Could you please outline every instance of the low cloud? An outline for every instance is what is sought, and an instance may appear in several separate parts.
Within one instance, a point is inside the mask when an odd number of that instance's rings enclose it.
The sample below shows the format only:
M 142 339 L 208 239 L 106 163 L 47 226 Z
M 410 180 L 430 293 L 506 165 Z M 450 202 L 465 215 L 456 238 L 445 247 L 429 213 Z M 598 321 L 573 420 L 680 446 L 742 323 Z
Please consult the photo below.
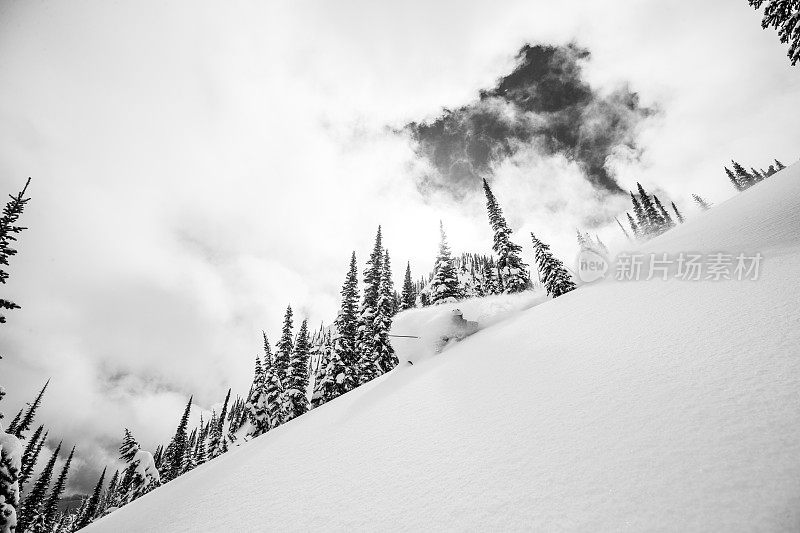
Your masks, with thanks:
M 590 58 L 589 50 L 573 44 L 555 46 L 547 45 L 524 45 L 517 54 L 517 66 L 511 73 L 499 79 L 493 88 L 480 91 L 478 100 L 452 110 L 446 109 L 434 120 L 408 123 L 405 127 L 412 135 L 417 153 L 431 163 L 433 171 L 425 175 L 418 184 L 422 193 L 445 192 L 458 201 L 479 188 L 481 178 L 492 174 L 496 167 L 523 149 L 535 148 L 543 156 L 560 155 L 577 163 L 588 181 L 599 190 L 611 193 L 623 192 L 607 165 L 607 160 L 622 149 L 635 157 L 639 150 L 636 140 L 636 126 L 655 111 L 641 105 L 637 94 L 626 87 L 620 87 L 610 93 L 601 93 L 583 78 L 582 64 Z

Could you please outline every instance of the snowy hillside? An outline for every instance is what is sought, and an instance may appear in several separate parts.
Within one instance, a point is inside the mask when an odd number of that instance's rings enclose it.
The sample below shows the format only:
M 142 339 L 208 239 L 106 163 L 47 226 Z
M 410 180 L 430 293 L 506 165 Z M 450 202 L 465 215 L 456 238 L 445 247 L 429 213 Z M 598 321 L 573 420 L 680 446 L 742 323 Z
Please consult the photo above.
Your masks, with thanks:
M 607 281 L 589 285 L 550 302 L 537 297 L 505 304 L 465 303 L 462 308 L 468 320 L 485 311 L 483 329 L 438 355 L 426 357 L 412 338 L 396 342 L 401 365 L 394 371 L 183 476 L 93 524 L 87 531 L 428 530 L 738 531 L 753 530 L 788 531 L 800 528 L 800 165 L 795 165 L 645 245 L 653 252 L 761 252 L 764 256 L 758 281 Z M 394 332 L 415 335 L 434 311 L 425 310 L 398 316 Z

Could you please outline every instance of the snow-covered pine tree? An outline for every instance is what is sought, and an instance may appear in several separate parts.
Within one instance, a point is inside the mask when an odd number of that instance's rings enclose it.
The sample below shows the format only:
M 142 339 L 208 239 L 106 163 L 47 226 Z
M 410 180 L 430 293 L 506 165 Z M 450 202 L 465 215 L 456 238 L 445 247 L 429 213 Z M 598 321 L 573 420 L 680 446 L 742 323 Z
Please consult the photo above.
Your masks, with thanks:
M 404 310 L 414 308 L 416 304 L 416 292 L 413 284 L 411 275 L 410 262 L 408 262 L 405 274 L 401 299 L 401 309 Z
M 89 525 L 96 517 L 102 493 L 104 480 L 106 472 L 106 468 L 104 468 L 92 494 L 87 501 L 86 507 L 76 523 L 76 529 L 80 529 Z
M 675 203 L 671 202 L 672 207 L 679 222 L 682 224 L 685 222 L 684 218 L 680 212 L 679 211 Z
M 58 504 L 62 496 L 65 489 L 70 466 L 74 455 L 75 448 L 74 445 L 67 459 L 63 466 L 54 486 L 52 487 L 49 498 L 45 502 L 42 512 L 40 515 L 41 519 L 34 527 L 34 533 L 50 533 L 56 525 L 56 520 L 58 512 Z
M 286 382 L 287 374 L 293 348 L 293 312 L 290 304 L 286 311 L 283 324 L 282 333 L 279 341 L 276 346 L 275 362 L 273 367 L 282 384 Z
M 654 203 L 643 188 L 641 184 L 637 182 L 637 187 L 639 194 L 639 199 L 648 223 L 649 233 L 648 237 L 653 237 L 661 233 L 666 229 L 665 222 Z
M 653 195 L 653 200 L 660 215 L 663 222 L 663 229 L 666 230 L 671 228 L 676 225 L 667 211 L 663 206 L 656 195 Z
M 263 340 L 264 356 L 263 365 L 263 369 L 270 367 L 273 363 L 273 358 L 271 349 L 269 341 L 266 332 L 262 330 Z
M 46 432 L 42 435 L 44 426 L 40 425 L 27 443 L 22 456 L 21 467 L 19 475 L 19 485 L 21 492 L 26 482 L 30 479 L 39 455 L 45 443 L 48 433 Z
M 711 204 L 702 197 L 696 194 L 692 194 L 692 196 L 695 202 L 705 211 L 709 210 L 711 206 Z
M 744 187 L 734 173 L 728 168 L 724 167 L 725 172 L 730 181 L 736 190 L 739 191 L 743 190 Z
M 505 293 L 517 293 L 528 289 L 530 285 L 530 276 L 527 269 L 527 265 L 522 261 L 521 256 L 522 247 L 514 243 L 510 239 L 511 231 L 506 222 L 501 209 L 485 178 L 482 183 L 487 201 L 487 209 L 490 223 L 494 233 L 494 239 L 493 250 L 498 254 L 497 268 Z
M 335 321 L 335 333 L 332 339 L 332 350 L 330 358 L 325 369 L 324 376 L 319 385 L 318 404 L 325 403 L 355 388 L 358 383 L 358 371 L 359 355 L 357 350 L 359 326 L 358 307 L 357 267 L 355 251 L 351 257 L 349 268 L 341 292 L 341 303 L 340 310 Z
M 638 229 L 638 236 L 640 240 L 647 240 L 652 232 L 649 220 L 641 203 L 631 191 L 630 193 L 636 222 L 636 226 Z
M 2 424 L 3 416 L 0 412 L 0 533 L 12 533 L 16 527 L 20 492 L 18 480 L 23 452 L 23 447 L 21 441 L 13 435 L 4 431 Z M 5 394 L 4 388 L 0 386 L 0 401 Z
M 161 478 L 152 454 L 142 449 L 129 430 L 126 427 L 122 445 L 120 447 L 120 458 L 127 464 L 117 490 L 119 494 L 119 505 L 123 505 L 143 495 L 157 487 L 161 484 Z
M 763 29 L 771 27 L 778 31 L 779 38 L 781 43 L 788 43 L 789 47 L 788 56 L 793 66 L 800 60 L 800 3 L 796 0 L 768 0 L 767 4 L 761 24 Z M 765 0 L 749 0 L 749 4 L 757 10 L 760 9 Z
M 363 298 L 360 311 L 358 329 L 358 345 L 357 350 L 359 355 L 358 366 L 358 384 L 366 383 L 378 375 L 378 369 L 375 363 L 376 353 L 374 323 L 376 318 L 383 259 L 384 258 L 381 227 L 379 225 L 374 245 L 363 274 L 364 287 Z
M 775 171 L 779 171 L 785 169 L 786 167 L 782 162 L 776 159 L 774 159 L 777 170 Z
M 266 411 L 266 400 L 265 371 L 261 364 L 261 361 L 257 354 L 255 362 L 254 377 L 245 407 L 247 419 L 249 423 L 249 428 L 247 432 L 247 437 L 252 438 L 259 436 L 268 430 L 268 423 Z M 265 342 L 267 347 L 266 339 L 265 335 Z
M 115 470 L 99 506 L 99 515 L 104 516 L 120 506 L 118 488 L 119 490 L 120 475 L 119 470 Z M 57 517 L 59 513 L 56 513 L 56 522 L 58 521 Z
M 215 458 L 227 451 L 227 444 L 225 436 L 225 423 L 231 392 L 230 387 L 225 398 L 220 416 L 215 420 L 212 419 L 210 431 L 209 446 L 208 451 L 210 458 Z M 162 471 L 161 467 L 158 471 Z
M 23 502 L 17 518 L 17 530 L 22 532 L 26 531 L 33 526 L 42 512 L 46 499 L 46 494 L 52 478 L 54 468 L 62 443 L 60 442 L 54 451 L 37 480 Z
M 751 166 L 750 172 L 751 170 L 750 174 L 754 177 L 755 181 L 759 182 L 764 180 L 766 176 L 763 175 L 758 171 L 752 167 Z
M 16 423 L 12 422 L 7 431 L 20 439 L 25 439 L 24 433 L 29 430 L 33 422 L 36 413 L 41 403 L 42 398 L 49 384 L 49 378 L 43 387 L 40 391 L 35 399 L 29 406 L 23 417 Z
M 312 410 L 325 402 L 326 382 L 326 371 L 333 355 L 333 348 L 331 336 L 324 332 L 316 345 L 312 355 L 317 358 L 318 364 L 314 376 L 314 384 L 312 396 L 310 404 Z
M 553 256 L 548 245 L 539 240 L 533 233 L 530 233 L 535 251 L 535 257 L 537 264 L 541 281 L 546 290 L 547 294 L 555 298 L 568 292 L 575 289 L 575 285 L 570 274 L 566 269 L 561 261 Z
M 396 292 L 394 288 L 394 284 L 391 272 L 391 262 L 389 250 L 385 248 L 382 264 L 381 278 L 380 283 L 387 283 L 383 290 L 379 284 L 379 299 L 385 296 L 386 300 L 386 310 L 389 314 L 390 318 L 396 314 L 399 308 L 396 304 L 395 296 Z
M 642 240 L 642 235 L 640 227 L 636 223 L 633 218 L 630 214 L 626 212 L 627 218 L 635 239 L 638 240 Z
M 27 228 L 16 225 L 16 224 L 30 198 L 26 198 L 25 194 L 30 183 L 30 178 L 28 178 L 22 190 L 17 195 L 9 195 L 10 199 L 3 209 L 2 217 L 0 215 L 0 284 L 5 284 L 10 274 L 2 268 L 8 266 L 10 257 L 16 254 L 18 251 L 10 246 L 17 240 L 17 235 Z M 4 309 L 8 310 L 19 309 L 19 305 L 13 302 L 0 298 L 0 310 Z M 6 320 L 4 316 L 0 314 L 0 323 L 4 323 Z M 0 526 L 4 519 L 0 516 Z
M 500 283 L 498 272 L 495 265 L 494 259 L 490 256 L 484 272 L 484 283 L 483 292 L 487 295 L 501 294 L 502 290 Z
M 265 376 L 266 384 L 266 401 L 267 417 L 269 421 L 269 430 L 279 426 L 288 420 L 290 415 L 287 396 L 283 384 L 279 378 L 277 370 L 272 365 L 267 371 Z
M 398 360 L 388 337 L 394 313 L 393 291 L 391 277 L 391 272 L 389 256 L 387 251 L 383 260 L 381 277 L 379 286 L 377 312 L 373 327 L 374 333 L 375 363 L 381 373 L 386 373 L 397 366 Z
M 439 250 L 437 255 L 433 277 L 430 283 L 429 295 L 431 304 L 435 304 L 450 303 L 456 301 L 462 297 L 457 274 L 453 264 L 453 261 L 442 222 L 440 220 L 440 241 Z
M 295 418 L 305 413 L 309 410 L 309 402 L 307 396 L 309 363 L 310 353 L 309 336 L 307 324 L 307 320 L 305 318 L 301 324 L 292 355 L 289 368 L 286 390 L 288 405 L 289 420 Z
M 182 474 L 182 467 L 184 458 L 188 444 L 188 436 L 187 432 L 188 420 L 191 408 L 192 397 L 190 397 L 180 420 L 175 434 L 166 450 L 164 460 L 163 471 L 160 476 L 164 483 L 168 482 Z
M 742 188 L 741 190 L 748 188 L 756 182 L 756 178 L 747 172 L 742 165 L 737 162 L 732 160 L 732 164 L 733 170 Z

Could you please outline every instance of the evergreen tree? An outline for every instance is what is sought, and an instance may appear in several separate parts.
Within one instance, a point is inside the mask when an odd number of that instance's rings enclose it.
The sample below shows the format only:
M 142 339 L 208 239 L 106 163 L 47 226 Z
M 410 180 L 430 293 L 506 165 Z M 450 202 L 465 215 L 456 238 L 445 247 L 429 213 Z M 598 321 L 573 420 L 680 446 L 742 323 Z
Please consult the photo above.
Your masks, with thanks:
M 24 532 L 36 522 L 43 508 L 46 498 L 46 494 L 50 484 L 55 464 L 61 447 L 61 443 L 59 443 L 45 467 L 21 506 L 17 522 L 17 527 L 18 531 Z
M 433 278 L 430 284 L 430 300 L 432 304 L 448 303 L 460 299 L 462 296 L 456 271 L 453 265 L 453 260 L 442 223 L 440 221 L 440 243 Z
M 637 186 L 639 194 L 639 201 L 644 212 L 647 221 L 646 228 L 648 237 L 653 237 L 663 232 L 665 228 L 665 222 L 654 203 L 643 188 L 641 184 L 637 182 Z
M 374 322 L 374 343 L 376 354 L 375 361 L 380 373 L 385 373 L 397 366 L 398 360 L 393 348 L 390 343 L 388 337 L 394 313 L 393 291 L 391 277 L 391 270 L 389 256 L 387 251 L 384 258 L 381 278 L 379 288 L 379 295 L 376 318 Z
M 788 56 L 793 66 L 800 60 L 800 3 L 796 0 L 768 0 L 764 13 L 761 25 L 763 29 L 771 27 L 778 31 L 780 42 L 789 45 Z M 749 4 L 757 10 L 760 9 L 765 0 L 749 0 Z
M 330 336 L 321 332 L 321 337 L 317 342 L 313 351 L 313 355 L 318 362 L 316 370 L 314 374 L 314 384 L 311 402 L 311 410 L 325 403 L 325 389 L 326 371 L 331 360 L 333 352 L 332 340 Z
M 23 439 L 25 438 L 24 434 L 30 427 L 33 422 L 36 412 L 41 403 L 43 395 L 49 383 L 49 378 L 39 393 L 22 418 L 17 424 L 9 426 L 7 432 L 12 434 L 18 438 Z
M 382 263 L 384 258 L 381 227 L 379 225 L 374 245 L 363 274 L 364 287 L 363 298 L 360 311 L 358 330 L 358 351 L 359 355 L 358 368 L 358 384 L 366 383 L 377 376 L 377 368 L 375 364 L 376 352 L 374 322 L 376 318 L 379 294 L 379 287 L 382 274 Z
M 656 195 L 653 195 L 653 200 L 655 203 L 660 215 L 663 222 L 663 226 L 665 230 L 676 226 L 671 217 L 667 211 L 663 206 Z
M 566 269 L 561 261 L 553 256 L 548 245 L 542 242 L 532 233 L 531 233 L 540 279 L 545 288 L 548 295 L 554 298 L 575 289 L 575 285 L 570 274 Z
M 786 168 L 784 164 L 778 160 L 776 159 L 774 159 L 777 170 L 778 171 L 782 170 L 785 168 Z
M 256 356 L 253 380 L 245 408 L 247 412 L 247 418 L 251 427 L 247 434 L 250 437 L 256 437 L 266 432 L 269 428 L 266 410 L 266 382 L 265 369 L 261 364 L 260 357 Z M 269 346 L 265 336 L 265 346 L 268 350 Z
M 3 213 L 0 217 L 0 284 L 5 284 L 10 274 L 2 268 L 8 266 L 10 257 L 16 254 L 17 250 L 12 248 L 12 244 L 17 240 L 17 235 L 27 228 L 15 225 L 16 224 L 30 198 L 26 198 L 25 195 L 27 188 L 30 183 L 29 177 L 22 190 L 16 195 L 9 195 L 10 199 L 3 209 Z M 0 298 L 0 309 L 12 310 L 21 308 L 16 303 Z M 4 323 L 6 320 L 4 316 L 0 314 L 0 323 Z M 0 518 L 0 526 L 2 523 L 3 518 Z
M 187 427 L 191 407 L 192 397 L 190 397 L 179 423 L 176 432 L 165 453 L 164 466 L 164 471 L 161 477 L 165 483 L 179 476 L 182 472 L 183 460 L 188 442 Z
M 487 199 L 487 207 L 490 223 L 494 233 L 494 241 L 493 250 L 499 255 L 497 264 L 498 274 L 502 281 L 504 292 L 509 293 L 521 292 L 529 288 L 530 280 L 526 264 L 522 262 L 520 255 L 522 248 L 510 240 L 511 231 L 508 227 L 502 211 L 493 194 L 485 178 L 483 184 L 485 195 Z
M 752 167 L 751 168 L 751 174 L 757 182 L 758 181 L 762 181 L 767 177 L 761 174 L 757 171 L 757 170 Z
M 640 241 L 642 238 L 641 230 L 634 220 L 632 216 L 628 213 L 626 213 L 628 220 L 630 226 L 635 238 Z
M 69 470 L 74 454 L 75 448 L 74 445 L 57 479 L 56 483 L 51 490 L 50 496 L 45 503 L 42 515 L 41 525 L 35 529 L 36 533 L 49 533 L 55 525 L 58 512 L 58 504 L 65 489 Z
M 89 525 L 94 520 L 97 515 L 98 507 L 100 502 L 106 470 L 105 467 L 92 494 L 87 501 L 86 506 L 76 524 L 76 529 L 80 529 Z
M 755 177 L 750 174 L 745 170 L 743 166 L 736 162 L 732 160 L 733 172 L 735 173 L 737 180 L 741 186 L 741 190 L 748 188 L 753 185 L 756 181 Z
M 630 192 L 634 213 L 636 220 L 636 225 L 638 229 L 639 238 L 642 240 L 646 240 L 651 232 L 650 223 L 642 205 L 640 202 L 632 192 Z
M 692 194 L 692 196 L 695 202 L 705 211 L 711 208 L 711 204 L 706 201 L 705 199 L 698 195 L 694 194 Z
M 416 292 L 413 284 L 411 275 L 410 262 L 408 262 L 405 274 L 401 299 L 401 309 L 404 310 L 414 308 L 416 304 Z
M 325 403 L 355 388 L 358 383 L 358 371 L 359 355 L 357 350 L 358 342 L 358 309 L 357 266 L 355 252 L 351 256 L 350 265 L 341 292 L 341 303 L 340 310 L 335 321 L 335 333 L 332 339 L 332 352 L 324 372 L 324 376 L 319 385 L 319 404 Z
M 119 491 L 118 493 L 120 479 L 119 470 L 115 470 L 108 487 L 105 492 L 100 505 L 100 515 L 104 516 L 115 509 L 121 506 L 119 498 Z
M 731 170 L 726 167 L 724 167 L 726 174 L 733 185 L 737 191 L 741 191 L 744 187 L 736 176 Z
M 396 304 L 394 285 L 391 272 L 391 261 L 388 249 L 385 249 L 383 259 L 381 277 L 379 287 L 379 303 L 381 298 L 386 298 L 386 311 L 391 319 L 398 311 L 398 307 Z M 381 284 L 386 283 L 386 286 L 382 288 Z
M 281 338 L 276 346 L 277 350 L 275 357 L 275 363 L 273 367 L 282 383 L 286 382 L 287 373 L 291 356 L 293 349 L 293 311 L 289 304 L 285 314 Z
M 267 337 L 266 332 L 262 331 L 263 338 L 264 354 L 263 368 L 265 369 L 269 367 L 273 364 L 273 358 L 272 353 L 269 342 Z
M 24 485 L 30 478 L 33 471 L 39 455 L 45 443 L 47 436 L 47 432 L 42 436 L 44 426 L 40 425 L 26 445 L 22 456 L 20 473 L 19 474 L 19 486 L 21 491 Z
M 678 209 L 674 202 L 671 203 L 671 204 L 677 218 L 680 223 L 682 224 L 685 222 L 684 218 Z
M 152 490 L 161 484 L 161 478 L 152 454 L 142 449 L 129 430 L 126 427 L 122 445 L 120 447 L 120 458 L 127 464 L 116 491 L 115 505 L 120 506 L 130 502 Z
M 309 410 L 309 402 L 307 396 L 309 363 L 310 359 L 310 352 L 308 328 L 306 319 L 304 319 L 301 324 L 297 339 L 293 351 L 289 369 L 289 375 L 287 383 L 287 390 L 288 410 L 290 419 L 295 418 L 305 413 Z
M 209 454 L 212 459 L 227 451 L 227 443 L 225 439 L 224 429 L 228 406 L 230 398 L 231 389 L 229 389 L 226 395 L 220 417 L 214 422 L 212 419 L 211 430 L 210 429 L 211 434 L 209 446 Z
M 269 429 L 273 429 L 288 421 L 291 414 L 289 410 L 288 399 L 283 385 L 274 366 L 268 369 L 266 373 L 266 397 L 267 415 L 269 422 Z

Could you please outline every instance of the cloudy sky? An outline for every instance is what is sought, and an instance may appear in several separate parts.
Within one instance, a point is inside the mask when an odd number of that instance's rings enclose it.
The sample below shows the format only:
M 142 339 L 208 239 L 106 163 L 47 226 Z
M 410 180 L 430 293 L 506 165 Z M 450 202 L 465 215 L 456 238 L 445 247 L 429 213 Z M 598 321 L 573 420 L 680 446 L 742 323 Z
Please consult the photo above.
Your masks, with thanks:
M 437 248 L 439 219 L 444 221 L 454 251 L 488 251 L 492 241 L 476 180 L 489 177 L 521 244 L 532 229 L 567 261 L 575 255 L 574 227 L 596 230 L 605 242 L 623 244 L 608 218 L 627 208 L 622 191 L 638 181 L 674 201 L 691 217 L 690 192 L 719 203 L 734 193 L 721 170 L 732 156 L 749 166 L 767 166 L 775 156 L 788 164 L 800 157 L 800 70 L 791 67 L 774 31 L 760 30 L 760 17 L 744 1 L 664 2 L 655 1 L 509 2 L 470 1 L 204 2 L 13 1 L 0 1 L 0 193 L 14 192 L 31 176 L 30 203 L 22 221 L 28 226 L 2 295 L 23 305 L 0 330 L 0 381 L 9 392 L 2 409 L 10 416 L 52 376 L 40 418 L 52 435 L 78 445 L 81 460 L 71 490 L 86 490 L 99 465 L 112 459 L 126 425 L 148 448 L 169 438 L 189 394 L 195 394 L 195 415 L 221 401 L 228 387 L 246 393 L 263 328 L 275 339 L 287 303 L 314 325 L 332 320 L 351 251 L 356 250 L 361 267 L 380 223 L 399 279 L 408 260 L 416 276 L 430 269 Z M 526 45 L 553 45 L 560 55 L 557 79 L 587 95 L 579 119 L 531 112 L 501 83 L 527 60 L 517 53 Z M 445 125 L 465 139 L 485 112 L 495 121 L 478 152 L 441 151 L 432 126 Z M 557 136 L 571 139 L 570 150 L 552 148 Z

